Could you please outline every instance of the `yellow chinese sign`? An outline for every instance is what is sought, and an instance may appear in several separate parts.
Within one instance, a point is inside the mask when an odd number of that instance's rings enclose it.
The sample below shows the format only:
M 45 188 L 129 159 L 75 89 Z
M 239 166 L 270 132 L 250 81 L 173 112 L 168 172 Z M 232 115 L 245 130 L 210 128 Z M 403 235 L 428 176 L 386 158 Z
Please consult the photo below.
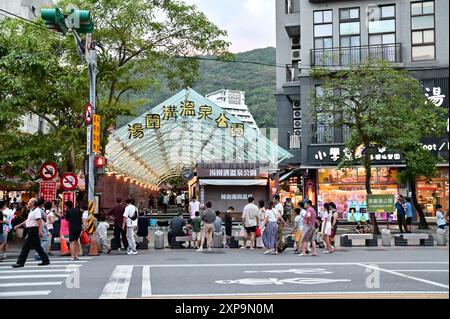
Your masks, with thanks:
M 186 116 L 196 117 L 195 116 L 195 103 L 192 101 L 184 101 L 186 102 L 181 102 L 182 105 L 181 110 L 181 116 L 185 117 Z
M 160 129 L 160 115 L 158 114 L 147 114 L 146 117 L 146 128 L 149 129 Z
M 93 138 L 92 151 L 95 153 L 101 153 L 101 147 L 100 128 L 100 115 L 94 114 L 93 117 Z
M 208 116 L 211 115 L 212 115 L 212 107 L 207 105 L 202 105 L 204 106 L 200 106 L 199 111 L 199 115 L 201 116 L 197 119 L 204 119 L 202 120 L 212 119 Z
M 178 116 L 177 113 L 177 107 L 173 105 L 171 106 L 163 106 L 163 120 L 168 120 L 172 118 L 173 118 L 176 120 Z
M 232 123 L 231 126 L 231 136 L 234 137 L 240 137 L 244 136 L 244 124 L 242 123 Z
M 225 113 L 223 113 L 216 119 L 217 127 L 220 128 L 227 128 L 228 126 L 229 119 L 226 117 Z
M 131 126 L 128 123 L 129 139 L 134 138 L 143 138 L 144 136 L 144 132 L 143 125 L 140 123 L 136 123 Z

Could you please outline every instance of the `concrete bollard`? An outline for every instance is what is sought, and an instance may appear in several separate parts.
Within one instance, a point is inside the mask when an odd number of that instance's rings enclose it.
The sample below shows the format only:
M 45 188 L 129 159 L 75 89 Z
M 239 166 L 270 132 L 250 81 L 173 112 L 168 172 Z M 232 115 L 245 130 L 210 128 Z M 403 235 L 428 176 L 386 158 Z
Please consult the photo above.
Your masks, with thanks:
M 382 241 L 382 245 L 385 246 L 391 246 L 391 231 L 388 229 L 384 229 L 381 231 Z
M 164 249 L 164 237 L 165 233 L 159 230 L 154 233 L 154 248 L 157 249 Z
M 445 246 L 446 244 L 446 235 L 445 230 L 438 228 L 436 232 L 436 238 L 438 247 L 439 246 Z

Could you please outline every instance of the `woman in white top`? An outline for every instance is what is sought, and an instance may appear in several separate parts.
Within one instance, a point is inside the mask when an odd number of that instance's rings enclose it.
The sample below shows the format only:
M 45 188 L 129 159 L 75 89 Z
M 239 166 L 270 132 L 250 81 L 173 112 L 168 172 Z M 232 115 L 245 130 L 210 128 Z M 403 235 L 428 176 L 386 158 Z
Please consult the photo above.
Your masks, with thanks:
M 268 253 L 278 254 L 277 249 L 278 227 L 278 221 L 281 217 L 277 210 L 273 208 L 273 203 L 271 200 L 268 204 L 268 208 L 266 211 L 266 215 L 264 225 L 264 229 L 263 240 L 264 246 L 269 249 L 263 254 L 270 254 Z
M 51 248 L 51 242 L 53 235 L 53 230 L 54 226 L 53 225 L 55 221 L 55 215 L 52 211 L 52 203 L 47 201 L 44 205 L 46 220 L 46 227 L 48 235 L 48 242 L 50 243 L 47 247 L 47 251 L 46 251 L 49 256 L 54 255 L 50 252 Z
M 259 227 L 261 232 L 261 236 L 256 238 L 256 244 L 257 248 L 264 248 L 264 246 L 263 239 L 262 239 L 264 231 L 266 214 L 265 204 L 263 200 L 259 201 Z
M 325 244 L 325 248 L 328 249 L 322 253 L 333 253 L 334 249 L 330 242 L 330 238 L 332 231 L 332 222 L 331 224 L 332 213 L 330 210 L 329 204 L 325 202 L 324 207 L 324 211 L 321 215 L 322 223 L 322 227 L 321 231 L 323 236 L 323 240 Z

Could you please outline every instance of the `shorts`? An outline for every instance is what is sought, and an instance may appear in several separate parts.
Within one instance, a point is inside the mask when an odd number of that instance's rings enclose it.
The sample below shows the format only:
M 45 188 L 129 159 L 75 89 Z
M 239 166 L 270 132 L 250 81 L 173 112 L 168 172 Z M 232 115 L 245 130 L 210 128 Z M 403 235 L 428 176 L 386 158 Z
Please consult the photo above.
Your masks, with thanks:
M 212 234 L 214 231 L 214 224 L 212 224 L 204 223 L 203 225 L 202 232 L 203 234 L 208 235 L 210 232 L 212 236 Z
M 412 217 L 407 217 L 406 220 L 406 224 L 408 225 L 412 225 Z
M 192 239 L 193 241 L 197 241 L 201 240 L 201 232 L 192 232 Z
M 256 232 L 256 227 L 258 226 L 254 226 L 250 227 L 244 227 L 247 232 L 247 234 L 254 233 Z
M 301 238 L 301 242 L 304 243 L 311 242 L 315 240 L 315 236 L 316 230 L 312 227 L 305 227 Z
M 302 232 L 299 230 L 298 229 L 295 233 L 295 242 L 299 242 L 301 240 Z
M 81 234 L 82 231 L 80 230 L 78 231 L 70 231 L 69 234 L 69 240 L 70 242 L 75 241 L 76 241 L 80 238 Z

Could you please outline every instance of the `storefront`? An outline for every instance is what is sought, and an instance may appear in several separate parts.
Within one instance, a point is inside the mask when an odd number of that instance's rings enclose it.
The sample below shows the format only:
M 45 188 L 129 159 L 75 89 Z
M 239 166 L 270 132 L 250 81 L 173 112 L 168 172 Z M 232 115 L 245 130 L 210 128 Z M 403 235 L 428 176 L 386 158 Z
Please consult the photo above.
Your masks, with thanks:
M 296 172 L 292 171 L 292 172 L 286 174 L 286 178 L 280 177 L 280 199 L 283 204 L 287 198 L 290 198 L 292 203 L 296 204 L 304 199 L 303 194 L 303 177 L 300 171 Z
M 339 212 L 339 217 L 346 220 L 351 219 L 352 214 L 359 214 L 365 211 L 366 206 L 365 172 L 365 168 L 347 168 L 343 169 L 331 168 L 320 168 L 318 171 L 318 209 L 321 210 L 325 202 L 334 202 Z M 382 167 L 372 168 L 371 190 L 373 194 L 385 195 L 398 194 L 400 190 L 400 186 L 397 181 L 396 178 L 398 172 L 397 168 Z
M 416 186 L 418 201 L 423 210 L 426 217 L 435 217 L 435 211 L 434 206 L 438 204 L 442 205 L 445 211 L 449 208 L 449 167 L 440 167 L 437 171 L 436 176 L 430 180 L 423 178 L 418 178 Z

